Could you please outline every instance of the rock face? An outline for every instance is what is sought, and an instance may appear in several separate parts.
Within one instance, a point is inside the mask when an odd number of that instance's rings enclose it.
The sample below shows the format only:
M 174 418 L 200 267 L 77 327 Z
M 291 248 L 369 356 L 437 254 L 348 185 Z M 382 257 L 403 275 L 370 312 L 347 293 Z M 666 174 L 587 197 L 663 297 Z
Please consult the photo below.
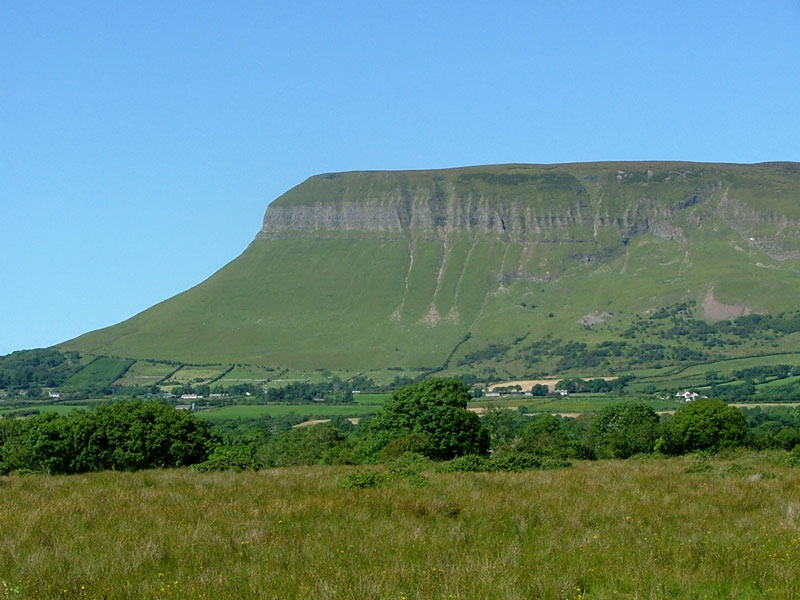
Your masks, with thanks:
M 673 241 L 686 242 L 685 229 L 716 217 L 777 259 L 800 257 L 800 204 L 786 192 L 800 188 L 800 170 L 795 162 L 758 165 L 725 165 L 657 162 L 653 163 L 600 163 L 557 165 L 510 165 L 409 172 L 360 172 L 318 175 L 289 191 L 269 206 L 258 239 L 278 239 L 302 234 L 321 237 L 338 232 L 372 232 L 390 239 L 417 233 L 430 238 L 457 232 L 494 234 L 518 240 L 545 241 L 588 241 L 610 233 L 615 240 L 648 233 Z

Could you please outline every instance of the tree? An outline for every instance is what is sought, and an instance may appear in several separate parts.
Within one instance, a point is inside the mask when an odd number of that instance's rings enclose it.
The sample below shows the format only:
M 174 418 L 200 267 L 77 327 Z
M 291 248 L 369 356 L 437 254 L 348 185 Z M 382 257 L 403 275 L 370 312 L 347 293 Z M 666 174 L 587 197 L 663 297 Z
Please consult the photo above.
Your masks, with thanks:
M 465 454 L 486 454 L 489 446 L 489 436 L 476 414 L 465 409 L 471 397 L 469 386 L 455 379 L 433 378 L 398 389 L 385 404 L 383 410 L 370 424 L 369 435 L 373 436 L 384 446 L 393 439 L 411 434 L 421 434 L 429 437 L 431 441 L 430 458 L 445 460 Z
M 207 422 L 197 420 L 188 413 L 157 402 L 128 401 L 102 405 L 90 412 L 67 415 L 41 415 L 21 422 L 10 435 L 6 435 L 0 453 L 5 470 L 27 469 L 52 474 L 64 474 L 103 470 L 133 470 L 149 468 L 186 466 L 204 461 L 216 442 Z
M 743 411 L 728 405 L 718 399 L 705 399 L 693 402 L 677 410 L 667 429 L 667 450 L 676 454 L 701 450 L 716 450 L 720 448 L 740 445 L 745 439 L 747 432 L 747 421 Z
M 543 414 L 532 417 L 521 431 L 520 438 L 516 449 L 522 452 L 542 456 L 566 458 L 574 455 L 572 441 L 562 426 L 562 420 L 552 414 Z
M 483 417 L 484 424 L 490 435 L 490 444 L 492 449 L 496 449 L 502 446 L 513 442 L 519 431 L 527 422 L 527 417 L 517 411 L 506 408 L 492 407 L 488 407 L 485 411 Z
M 660 434 L 660 421 L 658 416 L 652 408 L 642 403 L 622 403 L 606 407 L 598 415 L 592 427 L 591 434 L 600 457 L 605 456 L 617 458 L 627 458 L 635 454 L 652 452 L 656 441 Z
M 531 389 L 531 394 L 538 397 L 547 396 L 549 392 L 549 388 L 547 385 L 539 384 L 534 384 Z

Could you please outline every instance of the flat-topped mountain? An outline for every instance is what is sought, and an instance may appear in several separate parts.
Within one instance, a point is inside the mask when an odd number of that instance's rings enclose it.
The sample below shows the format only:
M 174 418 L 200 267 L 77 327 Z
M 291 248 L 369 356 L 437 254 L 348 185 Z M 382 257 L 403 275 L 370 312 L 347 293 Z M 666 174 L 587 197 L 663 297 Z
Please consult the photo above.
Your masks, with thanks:
M 620 341 L 635 323 L 670 307 L 698 321 L 719 321 L 749 314 L 775 315 L 794 309 L 800 285 L 800 163 L 743 165 L 665 162 L 622 162 L 551 165 L 501 165 L 425 171 L 359 172 L 315 175 L 269 205 L 260 232 L 242 255 L 201 284 L 118 325 L 81 336 L 62 346 L 84 352 L 144 358 L 359 370 L 397 368 L 501 368 L 510 374 L 545 371 L 554 364 L 552 339 L 594 345 Z M 541 340 L 551 340 L 537 362 L 534 355 Z M 677 341 L 664 339 L 666 363 Z M 681 341 L 694 352 L 704 352 L 693 340 Z

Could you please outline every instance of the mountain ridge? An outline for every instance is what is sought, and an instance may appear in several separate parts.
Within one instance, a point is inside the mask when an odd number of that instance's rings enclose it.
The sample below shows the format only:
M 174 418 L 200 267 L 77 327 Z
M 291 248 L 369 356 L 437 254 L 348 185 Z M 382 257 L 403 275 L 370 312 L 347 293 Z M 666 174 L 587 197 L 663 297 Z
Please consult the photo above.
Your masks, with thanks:
M 681 232 L 670 222 L 678 211 L 714 198 L 730 224 L 746 234 L 745 224 L 777 221 L 779 212 L 766 213 L 728 193 L 738 178 L 760 168 L 800 174 L 799 163 L 760 163 L 756 165 L 701 163 L 646 162 L 640 163 L 612 162 L 607 163 L 571 163 L 563 165 L 497 165 L 424 171 L 379 171 L 324 174 L 311 177 L 270 204 L 256 239 L 275 239 L 304 232 L 375 232 L 391 237 L 418 231 L 428 235 L 460 231 L 500 234 L 515 238 L 535 238 L 570 227 L 592 225 L 595 239 L 599 229 L 612 229 L 624 237 L 645 232 L 681 239 Z M 793 219 L 781 214 L 783 230 L 794 228 L 791 236 L 800 239 L 800 214 L 794 210 Z M 783 254 L 797 258 L 800 245 L 796 239 Z M 603 205 L 604 198 L 615 198 L 617 202 Z M 775 255 L 781 255 L 781 247 L 774 247 Z
M 117 325 L 81 336 L 61 346 L 85 352 L 154 359 L 282 365 L 299 368 L 374 369 L 434 369 L 475 366 L 466 357 L 486 356 L 486 348 L 512 348 L 549 337 L 590 345 L 621 340 L 620 333 L 644 316 L 665 307 L 689 302 L 696 317 L 703 320 L 710 305 L 714 315 L 775 314 L 792 309 L 800 287 L 800 163 L 729 164 L 650 161 L 540 165 L 495 165 L 425 171 L 381 171 L 315 175 L 285 193 L 267 207 L 261 230 L 242 255 L 204 282 Z M 515 375 L 550 368 L 546 358 L 539 365 L 520 349 L 477 361 Z M 689 338 L 694 355 L 721 353 Z

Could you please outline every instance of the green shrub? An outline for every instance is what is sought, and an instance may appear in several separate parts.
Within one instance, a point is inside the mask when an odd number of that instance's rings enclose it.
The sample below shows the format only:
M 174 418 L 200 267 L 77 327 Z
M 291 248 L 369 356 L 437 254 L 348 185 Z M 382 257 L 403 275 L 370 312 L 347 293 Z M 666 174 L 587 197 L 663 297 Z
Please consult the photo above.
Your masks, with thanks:
M 437 467 L 437 471 L 446 473 L 457 472 L 483 472 L 491 470 L 489 466 L 489 461 L 485 458 L 481 456 L 473 454 L 461 456 L 441 464 Z
M 223 445 L 219 445 L 212 451 L 207 460 L 195 466 L 196 469 L 203 472 L 210 471 L 230 470 L 239 471 L 251 469 L 256 469 L 260 467 L 254 459 L 252 448 L 244 445 L 235 445 L 229 446 Z
M 361 489 L 377 487 L 386 483 L 386 475 L 373 471 L 362 471 L 364 470 L 351 473 L 340 478 L 338 482 L 338 487 L 345 489 Z

